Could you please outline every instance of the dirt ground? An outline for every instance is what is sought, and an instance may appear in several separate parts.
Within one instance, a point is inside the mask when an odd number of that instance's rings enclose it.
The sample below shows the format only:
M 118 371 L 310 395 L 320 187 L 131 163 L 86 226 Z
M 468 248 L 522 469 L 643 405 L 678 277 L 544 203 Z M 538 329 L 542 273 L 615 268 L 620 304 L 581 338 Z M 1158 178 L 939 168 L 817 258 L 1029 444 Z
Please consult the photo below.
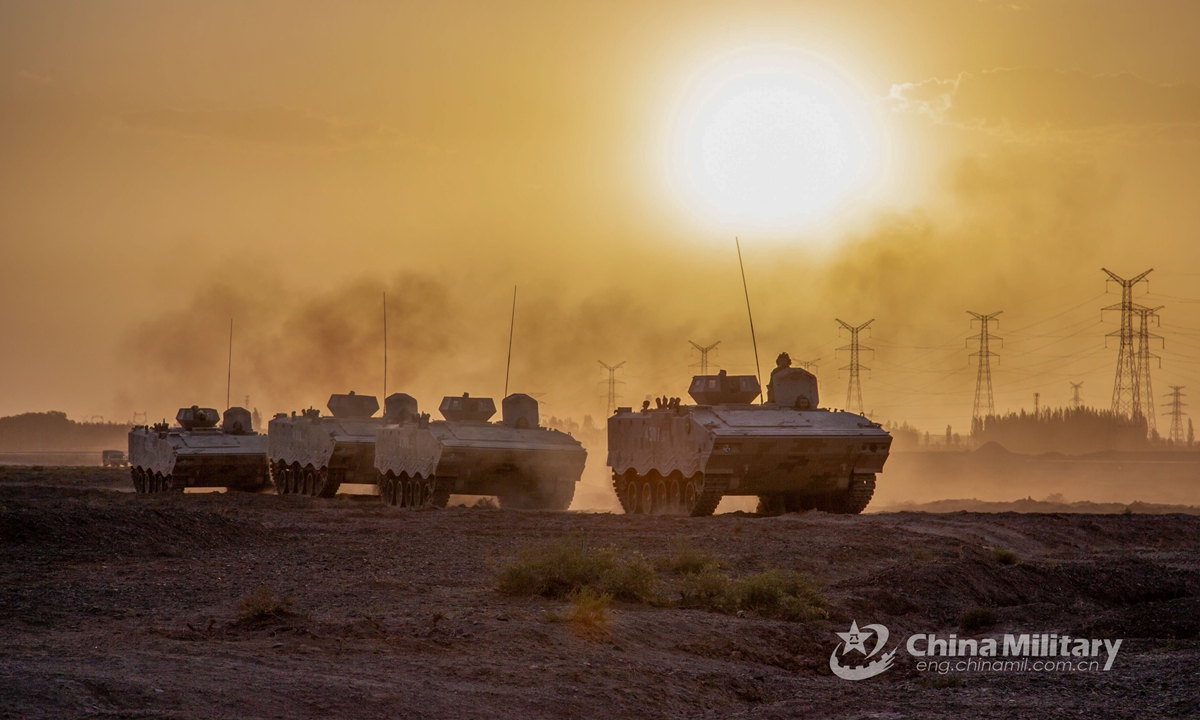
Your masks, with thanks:
M 122 491 L 125 473 L 77 469 L 7 470 L 0 483 L 0 718 L 364 718 L 921 717 L 1194 717 L 1200 714 L 1200 517 L 1186 515 L 902 513 L 839 517 L 814 512 L 765 519 L 740 513 L 693 519 L 465 508 L 413 511 L 384 506 L 372 497 L 319 500 L 268 495 L 204 494 L 141 496 Z M 733 576 L 775 568 L 806 573 L 828 602 L 828 619 L 801 623 L 648 605 L 614 604 L 607 634 L 584 640 L 569 623 L 550 621 L 566 602 L 500 595 L 495 572 L 522 550 L 567 536 L 659 557 L 681 538 L 716 555 Z M 1124 640 L 1111 672 L 921 673 L 902 647 L 910 632 L 971 635 L 958 626 L 964 610 L 980 606 L 995 608 L 998 623 L 973 637 L 1041 631 Z M 851 621 L 885 624 L 901 647 L 894 667 L 876 678 L 850 683 L 831 674 L 828 660 Z M 291 614 L 247 622 L 238 604 L 262 585 L 294 602 Z

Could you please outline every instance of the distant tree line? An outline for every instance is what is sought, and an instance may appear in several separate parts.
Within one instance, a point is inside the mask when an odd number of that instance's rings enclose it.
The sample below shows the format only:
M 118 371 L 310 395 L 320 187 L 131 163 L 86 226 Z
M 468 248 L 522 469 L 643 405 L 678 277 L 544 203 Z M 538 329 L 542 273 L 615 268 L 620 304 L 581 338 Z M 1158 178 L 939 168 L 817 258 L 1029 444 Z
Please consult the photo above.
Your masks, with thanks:
M 131 426 L 126 423 L 102 422 L 79 422 L 68 419 L 64 412 L 52 411 L 41 413 L 28 413 L 0 418 L 0 452 L 51 452 L 94 451 L 108 449 L 124 449 L 127 445 L 127 437 Z
M 972 445 L 978 446 L 990 442 L 995 442 L 1013 452 L 1032 454 L 1059 452 L 1066 454 L 1082 454 L 1114 450 L 1127 451 L 1156 449 L 1165 443 L 1156 436 L 1149 433 L 1146 419 L 1140 416 L 1132 418 L 1119 415 L 1111 411 L 1087 407 L 1050 409 L 1031 414 L 1023 410 L 1002 415 L 992 415 L 974 421 L 971 434 Z

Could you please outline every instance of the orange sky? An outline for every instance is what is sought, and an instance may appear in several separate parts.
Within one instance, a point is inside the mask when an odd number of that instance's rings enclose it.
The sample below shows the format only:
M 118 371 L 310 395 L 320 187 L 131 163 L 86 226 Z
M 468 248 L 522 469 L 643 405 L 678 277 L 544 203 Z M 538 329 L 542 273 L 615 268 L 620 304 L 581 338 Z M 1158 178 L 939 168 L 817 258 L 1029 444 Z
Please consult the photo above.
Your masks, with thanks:
M 1200 387 L 1200 220 L 1195 199 L 1200 188 L 1200 6 L 1185 2 L 957 2 L 621 3 L 4 3 L 0 17 L 0 414 L 50 409 L 123 420 L 139 409 L 160 417 L 185 404 L 224 405 L 227 322 L 235 320 L 233 396 L 269 412 L 322 403 L 331 391 L 378 392 L 380 380 L 379 297 L 386 288 L 392 305 L 391 389 L 409 389 L 429 408 L 445 393 L 501 394 L 510 289 L 521 286 L 512 387 L 540 394 L 548 413 L 603 416 L 600 360 L 627 360 L 623 399 L 682 393 L 692 357 L 686 340 L 722 341 L 719 363 L 733 372 L 754 372 L 731 234 L 680 202 L 666 167 L 672 124 L 688 85 L 715 59 L 765 46 L 816 58 L 846 80 L 880 124 L 889 152 L 870 186 L 827 221 L 795 232 L 741 234 L 764 363 L 780 349 L 817 359 L 827 405 L 840 406 L 846 390 L 834 317 L 876 321 L 863 396 L 878 419 L 907 420 L 934 431 L 968 424 L 973 393 L 966 310 L 1002 311 L 1003 354 L 994 374 L 999 409 L 1066 402 L 1070 380 L 1085 382 L 1085 399 L 1107 406 L 1116 356 L 1098 309 L 1108 303 L 1101 265 L 1128 276 L 1154 266 L 1149 304 L 1164 306 L 1159 394 L 1171 383 Z

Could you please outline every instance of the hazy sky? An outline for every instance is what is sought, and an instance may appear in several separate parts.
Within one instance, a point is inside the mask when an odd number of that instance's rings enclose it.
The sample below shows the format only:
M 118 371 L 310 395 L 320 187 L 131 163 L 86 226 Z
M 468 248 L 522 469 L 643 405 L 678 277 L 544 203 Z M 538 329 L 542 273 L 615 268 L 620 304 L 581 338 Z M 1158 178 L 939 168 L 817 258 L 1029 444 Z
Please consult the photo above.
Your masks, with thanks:
M 1083 381 L 1086 401 L 1108 406 L 1115 358 L 1102 266 L 1128 276 L 1154 266 L 1146 304 L 1164 306 L 1155 391 L 1182 383 L 1200 391 L 1200 95 L 1200 5 L 1189 2 L 693 2 L 579 3 L 209 2 L 3 2 L 0 15 L 0 414 L 52 409 L 122 420 L 141 409 L 158 418 L 192 402 L 223 407 L 229 319 L 235 324 L 232 396 L 270 413 L 324 402 L 330 391 L 380 391 L 382 292 L 389 298 L 389 390 L 409 390 L 430 410 L 444 393 L 501 394 L 512 286 L 520 286 L 511 387 L 539 395 L 551 413 L 604 415 L 601 361 L 625 361 L 623 401 L 686 392 L 690 341 L 721 341 L 718 363 L 732 372 L 754 372 L 732 236 L 741 236 L 765 372 L 779 349 L 818 363 L 826 405 L 844 405 L 845 379 L 835 316 L 857 323 L 876 318 L 863 394 L 876 419 L 909 420 L 932 431 L 968 424 L 974 388 L 967 310 L 1004 313 L 998 333 L 1006 339 L 994 376 L 998 409 L 1067 402 L 1070 381 Z M 680 185 L 675 159 L 695 95 L 733 58 L 795 57 L 838 87 L 840 102 L 864 120 L 870 166 L 839 202 L 795 227 L 764 228 L 713 213 Z M 734 132 L 737 148 L 752 147 L 760 136 Z

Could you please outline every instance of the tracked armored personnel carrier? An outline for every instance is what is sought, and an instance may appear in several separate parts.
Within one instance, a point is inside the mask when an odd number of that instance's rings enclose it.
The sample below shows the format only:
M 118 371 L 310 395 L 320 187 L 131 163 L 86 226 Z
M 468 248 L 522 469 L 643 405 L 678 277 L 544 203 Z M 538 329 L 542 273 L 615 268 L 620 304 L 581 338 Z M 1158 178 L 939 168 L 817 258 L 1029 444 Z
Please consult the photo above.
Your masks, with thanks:
M 772 374 L 773 402 L 753 404 L 761 389 L 755 376 L 706 375 L 694 377 L 688 392 L 697 404 L 688 406 L 672 398 L 654 408 L 620 408 L 608 421 L 608 464 L 612 468 L 616 493 L 625 512 L 699 516 L 711 515 L 724 495 L 759 496 L 759 512 L 772 514 L 816 508 L 830 513 L 857 514 L 867 506 L 874 492 L 876 478 L 889 454 L 891 435 L 862 415 L 818 408 L 817 378 L 801 368 L 786 368 Z
M 267 459 L 267 437 L 252 430 L 251 413 L 240 407 L 228 408 L 222 417 L 216 409 L 193 407 L 180 409 L 176 416 L 177 426 L 171 426 L 166 423 L 134 427 L 128 435 L 129 448 L 128 458 L 135 491 L 143 493 L 182 490 L 187 487 L 225 487 L 230 490 L 257 491 L 266 487 L 269 479 Z
M 322 415 L 318 409 L 310 408 L 298 414 L 277 414 L 268 424 L 268 449 L 272 480 L 279 494 L 302 494 L 314 497 L 334 497 L 342 483 L 375 484 L 374 462 L 375 434 L 384 419 L 373 417 L 380 407 L 376 397 L 350 394 L 332 394 L 327 404 L 330 415 Z
M 390 422 L 377 431 L 375 462 L 382 499 L 390 504 L 404 506 L 445 505 L 450 493 L 497 496 L 502 507 L 568 510 L 586 461 L 586 449 L 569 434 L 540 426 L 537 400 L 525 394 L 513 394 L 502 400 L 502 420 L 489 423 L 496 410 L 493 399 L 464 396 L 444 398 L 439 408 L 444 420 L 432 421 L 417 411 L 416 401 L 407 396 L 387 412 Z

